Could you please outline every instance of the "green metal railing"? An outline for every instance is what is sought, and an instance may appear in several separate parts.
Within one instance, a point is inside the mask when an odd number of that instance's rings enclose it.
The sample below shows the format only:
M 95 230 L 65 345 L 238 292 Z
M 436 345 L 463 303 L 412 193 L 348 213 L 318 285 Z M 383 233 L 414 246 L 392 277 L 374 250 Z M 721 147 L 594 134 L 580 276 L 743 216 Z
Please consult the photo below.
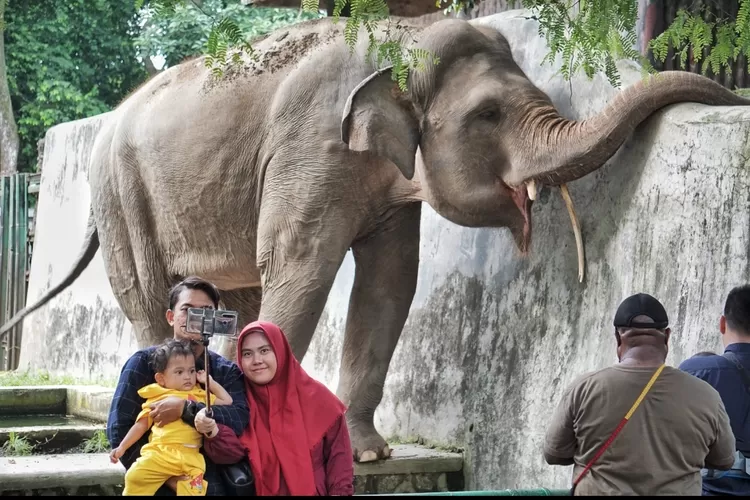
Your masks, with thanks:
M 0 324 L 3 324 L 25 305 L 33 235 L 33 225 L 30 221 L 29 194 L 38 192 L 40 174 L 19 173 L 0 178 L 0 236 L 1 240 L 0 259 Z M 12 370 L 17 367 L 22 335 L 22 324 L 19 324 L 0 338 L 0 370 Z
M 539 488 L 537 489 L 523 489 L 513 490 L 509 489 L 501 490 L 477 491 L 453 491 L 439 492 L 417 493 L 411 493 L 389 494 L 389 496 L 570 496 L 570 489 L 553 489 Z M 378 495 L 368 495 L 371 496 L 380 496 Z

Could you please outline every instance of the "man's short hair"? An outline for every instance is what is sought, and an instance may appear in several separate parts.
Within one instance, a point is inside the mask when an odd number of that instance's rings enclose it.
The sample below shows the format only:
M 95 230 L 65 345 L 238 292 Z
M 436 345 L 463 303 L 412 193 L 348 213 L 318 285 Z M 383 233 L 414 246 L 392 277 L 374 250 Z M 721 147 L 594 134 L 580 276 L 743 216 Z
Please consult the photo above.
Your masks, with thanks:
M 159 373 L 163 373 L 166 369 L 170 360 L 174 357 L 181 356 L 185 357 L 189 356 L 194 357 L 191 346 L 188 342 L 175 339 L 169 339 L 157 347 L 149 356 L 149 365 L 154 372 Z
M 215 308 L 219 308 L 220 293 L 217 287 L 208 281 L 196 276 L 191 276 L 184 279 L 172 287 L 169 292 L 169 309 L 174 309 L 179 299 L 181 293 L 186 289 L 198 290 L 204 292 L 212 301 Z
M 732 289 L 727 296 L 724 308 L 724 315 L 726 319 L 727 325 L 730 329 L 738 333 L 746 336 L 750 336 L 750 285 L 746 284 Z

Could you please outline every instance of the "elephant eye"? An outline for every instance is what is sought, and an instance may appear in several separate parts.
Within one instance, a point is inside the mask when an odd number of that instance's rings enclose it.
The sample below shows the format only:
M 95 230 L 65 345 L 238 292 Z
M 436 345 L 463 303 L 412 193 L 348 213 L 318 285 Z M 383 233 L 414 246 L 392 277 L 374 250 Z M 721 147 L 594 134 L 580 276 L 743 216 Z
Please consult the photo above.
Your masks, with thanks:
M 483 120 L 493 121 L 497 121 L 500 117 L 499 111 L 495 108 L 488 108 L 481 111 L 478 115 L 478 117 Z

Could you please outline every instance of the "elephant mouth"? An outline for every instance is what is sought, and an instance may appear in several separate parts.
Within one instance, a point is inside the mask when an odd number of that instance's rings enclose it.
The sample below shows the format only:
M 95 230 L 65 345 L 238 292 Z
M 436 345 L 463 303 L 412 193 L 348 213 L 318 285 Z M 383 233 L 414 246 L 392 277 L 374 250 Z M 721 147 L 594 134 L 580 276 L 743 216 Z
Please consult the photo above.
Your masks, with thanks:
M 523 228 L 521 232 L 513 231 L 513 234 L 516 244 L 522 255 L 526 255 L 530 247 L 531 237 L 531 207 L 534 199 L 529 196 L 530 191 L 525 184 L 519 188 L 514 189 L 508 188 L 511 192 L 511 198 L 521 214 L 523 218 Z

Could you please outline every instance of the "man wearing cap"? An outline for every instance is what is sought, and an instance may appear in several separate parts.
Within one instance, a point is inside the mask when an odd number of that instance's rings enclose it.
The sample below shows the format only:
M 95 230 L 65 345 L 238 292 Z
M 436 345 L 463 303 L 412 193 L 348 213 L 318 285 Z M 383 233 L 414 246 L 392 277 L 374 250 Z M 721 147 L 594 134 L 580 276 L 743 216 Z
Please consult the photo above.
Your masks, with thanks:
M 735 461 L 733 467 L 725 473 L 709 469 L 703 470 L 703 496 L 750 496 L 750 284 L 732 288 L 726 299 L 723 312 L 719 319 L 719 329 L 724 350 L 723 355 L 713 354 L 706 356 L 699 353 L 681 363 L 680 369 L 705 381 L 718 391 L 725 405 L 736 441 L 735 448 Z
M 578 377 L 565 391 L 548 427 L 543 448 L 544 459 L 550 465 L 573 465 L 574 495 L 701 495 L 701 468 L 705 466 L 723 470 L 729 469 L 734 462 L 734 440 L 726 411 L 718 392 L 706 382 L 665 364 L 670 334 L 667 314 L 661 303 L 650 295 L 641 293 L 629 297 L 620 304 L 614 318 L 616 349 L 619 363 Z

